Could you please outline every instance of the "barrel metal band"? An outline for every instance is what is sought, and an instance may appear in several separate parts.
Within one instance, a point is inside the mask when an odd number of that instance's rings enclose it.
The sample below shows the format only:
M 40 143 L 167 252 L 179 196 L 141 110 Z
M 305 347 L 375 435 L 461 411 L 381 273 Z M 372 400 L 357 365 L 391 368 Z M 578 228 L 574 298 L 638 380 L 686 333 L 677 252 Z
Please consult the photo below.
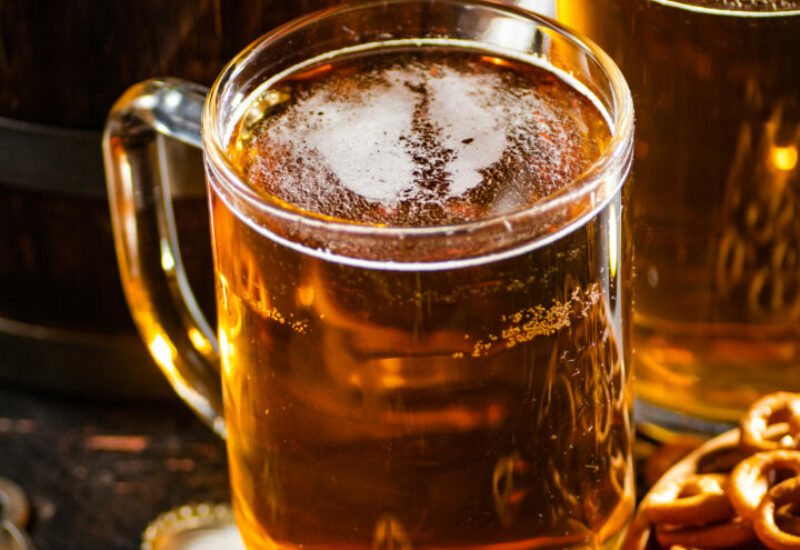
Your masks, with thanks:
M 0 117 L 0 185 L 28 191 L 57 194 L 61 196 L 78 196 L 90 198 L 105 198 L 107 194 L 102 153 L 102 133 L 97 131 L 72 129 L 21 121 Z M 172 186 L 172 197 L 203 197 L 205 192 L 202 180 L 192 181 L 198 178 L 183 178 L 177 177 Z M 185 147 L 175 142 L 171 147 Z
M 0 182 L 33 191 L 56 192 L 60 194 L 103 197 L 106 193 L 101 148 L 102 136 L 100 132 L 70 129 L 19 121 L 0 117 Z

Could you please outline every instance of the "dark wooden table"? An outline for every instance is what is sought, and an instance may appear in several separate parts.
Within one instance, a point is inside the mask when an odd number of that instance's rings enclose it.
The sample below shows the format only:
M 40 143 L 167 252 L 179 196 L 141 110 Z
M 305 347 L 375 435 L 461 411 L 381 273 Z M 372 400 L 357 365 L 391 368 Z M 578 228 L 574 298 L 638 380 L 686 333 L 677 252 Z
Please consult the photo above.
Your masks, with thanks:
M 138 401 L 114 402 L 54 396 L 13 387 L 0 379 L 0 476 L 19 484 L 31 499 L 32 515 L 28 529 L 38 550 L 138 550 L 145 527 L 161 513 L 189 502 L 227 502 L 229 498 L 227 466 L 224 444 L 176 398 L 159 401 Z M 660 446 L 640 437 L 636 445 L 639 497 L 646 490 L 648 473 L 654 477 L 700 442 L 690 440 L 664 454 L 658 472 L 653 472 L 641 462 Z
M 44 395 L 14 387 L 0 381 L 0 476 L 15 481 L 28 495 L 32 504 L 32 516 L 28 528 L 37 550 L 134 550 L 139 548 L 142 531 L 158 514 L 188 502 L 227 501 L 229 497 L 225 445 L 176 399 L 157 402 L 111 402 Z

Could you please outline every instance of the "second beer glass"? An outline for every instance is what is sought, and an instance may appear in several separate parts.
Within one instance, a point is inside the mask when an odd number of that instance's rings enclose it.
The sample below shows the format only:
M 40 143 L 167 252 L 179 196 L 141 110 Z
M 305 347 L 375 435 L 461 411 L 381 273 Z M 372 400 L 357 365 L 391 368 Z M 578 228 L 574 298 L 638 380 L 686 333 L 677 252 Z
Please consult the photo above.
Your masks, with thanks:
M 750 402 L 762 394 L 777 390 L 800 391 L 800 75 L 800 5 L 797 1 L 649 0 L 567 0 L 559 3 L 559 17 L 600 42 L 618 61 L 633 91 L 637 112 L 637 139 L 632 197 L 635 257 L 634 310 L 634 357 L 637 393 L 644 405 L 637 410 L 645 421 L 672 429 L 717 429 L 696 419 L 734 423 Z

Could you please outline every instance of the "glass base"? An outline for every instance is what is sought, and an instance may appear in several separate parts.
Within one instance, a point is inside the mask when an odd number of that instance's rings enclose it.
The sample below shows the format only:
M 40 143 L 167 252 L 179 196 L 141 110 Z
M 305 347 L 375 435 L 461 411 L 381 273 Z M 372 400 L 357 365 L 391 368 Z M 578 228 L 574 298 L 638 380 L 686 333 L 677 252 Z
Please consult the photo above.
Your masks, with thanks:
M 634 420 L 639 432 L 657 441 L 667 442 L 680 436 L 689 434 L 710 437 L 726 432 L 736 425 L 717 422 L 685 415 L 681 413 L 657 406 L 637 397 L 634 408 Z

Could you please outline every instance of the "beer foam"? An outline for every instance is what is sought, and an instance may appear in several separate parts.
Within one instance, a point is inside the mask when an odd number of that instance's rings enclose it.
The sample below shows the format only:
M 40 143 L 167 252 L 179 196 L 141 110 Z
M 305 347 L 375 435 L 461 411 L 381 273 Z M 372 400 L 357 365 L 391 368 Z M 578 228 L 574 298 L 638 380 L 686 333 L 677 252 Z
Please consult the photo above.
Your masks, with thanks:
M 445 170 L 448 175 L 449 191 L 438 196 L 439 201 L 460 195 L 483 182 L 481 170 L 498 161 L 507 147 L 508 114 L 486 98 L 487 92 L 501 86 L 498 75 L 463 75 L 443 66 L 436 77 L 408 69 L 396 68 L 386 71 L 383 84 L 362 91 L 357 98 L 351 95 L 337 99 L 324 95 L 313 95 L 287 117 L 294 119 L 291 128 L 278 128 L 272 137 L 283 142 L 292 142 L 295 149 L 304 148 L 317 153 L 343 186 L 365 199 L 392 206 L 403 197 L 414 195 L 416 172 L 419 166 L 413 154 L 431 154 L 435 144 L 421 143 L 418 152 L 397 146 L 410 138 L 415 131 L 412 124 L 420 93 L 411 90 L 425 87 L 429 106 L 426 118 L 438 131 L 438 147 L 453 152 L 445 163 Z
M 442 70 L 443 76 L 429 80 L 430 98 L 429 117 L 441 130 L 441 145 L 455 152 L 446 168 L 452 177 L 449 190 L 449 196 L 458 196 L 475 187 L 484 180 L 480 171 L 498 161 L 506 149 L 509 124 L 508 118 L 503 116 L 503 109 L 488 97 L 490 92 L 501 88 L 500 78 L 497 74 L 481 75 L 455 75 L 446 70 Z
M 590 131 L 582 127 L 580 118 L 566 114 L 571 105 L 552 101 L 553 90 L 541 89 L 529 80 L 514 81 L 509 72 L 448 63 L 448 56 L 440 55 L 430 60 L 414 57 L 370 65 L 366 71 L 333 72 L 327 77 L 301 86 L 281 113 L 265 119 L 256 136 L 257 154 L 251 156 L 248 178 L 282 199 L 304 209 L 356 221 L 430 225 L 494 215 L 522 208 L 564 186 L 592 159 L 576 158 L 572 150 L 582 148 Z M 455 199 L 470 206 L 456 214 L 448 209 Z M 559 81 L 561 96 L 569 85 Z
M 800 10 L 800 1 L 796 0 L 655 0 L 658 2 L 673 5 L 702 8 L 713 10 L 719 10 L 724 12 L 752 14 L 757 13 L 766 14 Z
M 409 134 L 414 108 L 413 92 L 393 81 L 383 85 L 365 90 L 355 98 L 351 93 L 341 98 L 331 97 L 327 94 L 313 95 L 307 99 L 289 116 L 293 122 L 291 127 L 279 127 L 272 139 L 292 144 L 294 149 L 315 156 L 333 173 L 340 184 L 366 200 L 390 204 L 408 188 L 413 180 L 414 162 L 398 144 L 402 136 Z

